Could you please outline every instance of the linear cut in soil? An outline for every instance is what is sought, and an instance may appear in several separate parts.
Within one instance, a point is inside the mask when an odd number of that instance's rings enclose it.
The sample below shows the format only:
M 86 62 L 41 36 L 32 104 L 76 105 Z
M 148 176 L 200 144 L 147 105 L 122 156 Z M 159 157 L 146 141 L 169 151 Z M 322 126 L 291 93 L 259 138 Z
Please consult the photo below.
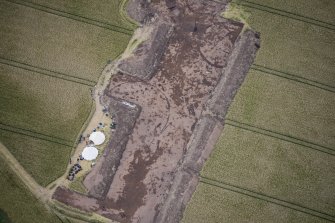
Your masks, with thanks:
M 155 12 L 160 16 L 154 16 L 147 20 L 149 25 L 169 24 L 174 29 L 168 41 L 164 40 L 163 49 L 166 49 L 160 61 L 143 59 L 142 61 L 151 61 L 151 64 L 142 64 L 142 68 L 154 73 L 142 73 L 133 71 L 140 68 L 138 62 L 140 57 L 145 57 L 142 50 L 136 50 L 134 56 L 120 63 L 123 68 L 125 63 L 129 66 L 134 62 L 136 69 L 128 68 L 126 74 L 121 71 L 113 75 L 110 83 L 105 92 L 105 97 L 129 102 L 138 106 L 141 110 L 137 118 L 132 131 L 128 131 L 129 140 L 123 143 L 123 149 L 116 149 L 117 143 L 109 143 L 107 150 L 118 154 L 119 161 L 105 157 L 98 161 L 97 166 L 105 166 L 105 168 L 95 168 L 86 178 L 84 182 L 89 191 L 89 196 L 85 197 L 74 192 L 60 188 L 56 191 L 54 198 L 62 202 L 80 209 L 94 211 L 106 217 L 122 222 L 164 222 L 163 217 L 159 217 L 159 213 L 162 209 L 175 179 L 176 173 L 183 162 L 192 138 L 196 138 L 193 134 L 200 134 L 199 128 L 214 131 L 217 136 L 223 127 L 215 127 L 217 121 L 210 120 L 210 125 L 203 125 L 198 123 L 206 112 L 207 103 L 215 91 L 216 87 L 222 78 L 222 70 L 227 64 L 235 44 L 243 28 L 242 24 L 223 19 L 220 14 L 226 4 L 212 1 L 190 0 L 188 1 L 168 1 L 168 8 L 164 1 L 153 1 L 150 6 L 151 12 Z M 150 44 L 142 43 L 138 49 L 144 49 L 150 58 L 161 53 L 147 51 Z M 232 97 L 238 85 L 229 90 L 233 93 L 225 92 L 226 97 Z M 91 204 L 83 204 L 88 200 Z M 214 138 L 208 133 L 208 138 Z M 160 50 L 155 46 L 153 50 Z M 206 145 L 212 147 L 214 143 Z M 74 201 L 68 198 L 75 197 Z

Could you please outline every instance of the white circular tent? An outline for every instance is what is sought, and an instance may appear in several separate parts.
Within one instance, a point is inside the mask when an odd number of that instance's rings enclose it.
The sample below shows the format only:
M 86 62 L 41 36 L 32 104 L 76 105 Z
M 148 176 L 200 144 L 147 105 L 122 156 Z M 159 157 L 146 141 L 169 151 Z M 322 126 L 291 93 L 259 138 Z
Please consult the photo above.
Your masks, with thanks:
M 103 132 L 99 131 L 95 132 L 94 132 L 90 134 L 89 140 L 93 142 L 95 146 L 96 145 L 101 145 L 105 140 L 105 136 Z
M 83 158 L 86 160 L 92 160 L 96 159 L 97 155 L 98 157 L 98 152 L 97 148 L 93 147 L 85 147 L 82 153 Z

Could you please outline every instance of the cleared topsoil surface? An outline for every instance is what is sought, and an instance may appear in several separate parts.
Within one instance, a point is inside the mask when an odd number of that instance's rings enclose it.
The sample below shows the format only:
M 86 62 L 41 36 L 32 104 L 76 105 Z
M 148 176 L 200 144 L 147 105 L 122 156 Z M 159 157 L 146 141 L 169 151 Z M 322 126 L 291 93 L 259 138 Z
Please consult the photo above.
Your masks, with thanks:
M 235 41 L 241 30 L 241 25 L 227 22 L 209 21 L 207 14 L 202 15 L 186 10 L 182 22 L 196 18 L 199 22 L 197 32 L 192 32 L 181 24 L 177 24 L 176 31 L 169 41 L 169 45 L 156 75 L 149 81 L 145 82 L 126 75 L 118 74 L 113 77 L 108 91 L 109 95 L 123 98 L 141 105 L 142 111 L 139 117 L 122 158 L 121 163 L 108 193 L 106 206 L 124 214 L 126 219 L 134 221 L 139 218 L 143 222 L 152 222 L 155 215 L 157 206 L 163 201 L 170 183 L 173 178 L 173 173 L 185 150 L 197 120 L 200 116 L 204 105 L 219 79 L 222 67 L 225 63 Z
M 0 139 L 16 158 L 37 181 L 41 185 L 45 186 L 64 173 L 72 149 L 78 135 L 92 108 L 91 92 L 108 60 L 114 59 L 125 49 L 133 31 L 128 26 L 127 30 L 94 20 L 104 18 L 111 23 L 118 16 L 122 22 L 117 22 L 120 26 L 126 23 L 120 17 L 118 5 L 122 1 L 112 1 L 116 4 L 111 5 L 109 1 L 94 3 L 94 7 L 89 7 L 83 3 L 71 1 L 62 1 L 55 10 L 50 8 L 52 1 L 37 1 L 31 2 L 16 0 L 10 1 L 0 0 L 0 101 L 3 106 L 0 109 Z M 113 18 L 107 16 L 105 11 L 101 17 L 92 15 L 106 6 L 113 7 Z M 67 11 L 71 12 L 70 16 Z
M 251 14 L 248 21 L 251 26 L 261 33 L 261 48 L 251 69 L 244 83 L 236 96 L 225 121 L 225 129 L 210 158 L 207 162 L 201 174 L 201 181 L 185 212 L 183 222 L 331 222 L 335 222 L 334 196 L 335 180 L 335 121 L 334 117 L 335 105 L 335 75 L 334 70 L 335 58 L 334 49 L 335 25 L 330 23 L 335 20 L 334 2 L 330 0 L 319 1 L 270 1 L 254 0 L 252 1 L 239 1 L 245 10 Z
M 53 196 L 58 200 L 83 210 L 94 211 L 107 217 L 123 222 L 154 222 L 160 205 L 164 202 L 176 170 L 184 155 L 191 136 L 198 120 L 202 115 L 205 105 L 221 76 L 222 69 L 226 64 L 234 44 L 242 29 L 241 23 L 228 21 L 218 16 L 222 9 L 223 4 L 215 2 L 211 5 L 203 4 L 199 1 L 189 2 L 177 2 L 177 10 L 180 16 L 175 16 L 176 11 L 170 14 L 166 7 L 165 2 L 161 1 L 152 5 L 161 14 L 161 18 L 172 16 L 175 22 L 175 29 L 170 39 L 165 53 L 154 76 L 148 81 L 119 72 L 112 77 L 110 84 L 106 91 L 106 96 L 119 98 L 141 106 L 141 111 L 125 149 L 119 166 L 114 176 L 105 198 L 94 199 L 70 192 L 63 188 L 58 188 Z M 95 195 L 92 190 L 91 196 Z M 75 200 L 70 198 L 75 196 Z

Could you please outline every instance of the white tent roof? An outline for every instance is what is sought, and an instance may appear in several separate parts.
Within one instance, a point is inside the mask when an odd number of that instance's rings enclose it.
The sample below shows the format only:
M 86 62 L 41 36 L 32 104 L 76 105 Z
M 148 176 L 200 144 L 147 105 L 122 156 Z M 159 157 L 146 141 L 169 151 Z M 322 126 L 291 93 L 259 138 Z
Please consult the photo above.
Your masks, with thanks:
M 105 136 L 103 132 L 99 131 L 95 132 L 94 132 L 90 134 L 89 140 L 92 141 L 94 141 L 92 142 L 96 145 L 101 145 L 105 140 Z
M 97 155 L 98 157 L 98 152 L 97 148 L 93 147 L 85 147 L 82 153 L 83 158 L 86 160 L 92 160 L 96 159 Z

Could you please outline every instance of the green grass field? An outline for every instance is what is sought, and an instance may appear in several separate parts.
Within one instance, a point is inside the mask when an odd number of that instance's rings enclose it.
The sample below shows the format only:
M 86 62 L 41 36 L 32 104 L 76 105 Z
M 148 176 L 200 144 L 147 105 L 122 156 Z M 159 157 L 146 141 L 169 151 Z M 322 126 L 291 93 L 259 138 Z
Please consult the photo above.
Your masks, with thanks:
M 335 44 L 334 40 L 335 36 L 335 31 L 316 26 L 303 22 L 257 10 L 247 8 L 251 13 L 249 21 L 253 28 L 261 33 L 261 40 L 262 48 L 258 53 L 255 63 L 257 65 L 265 66 L 265 67 L 294 75 L 334 87 L 335 89 L 335 76 L 334 74 L 335 66 L 334 62 L 335 58 L 333 51 Z
M 203 183 L 200 183 L 197 188 L 197 192 L 192 197 L 191 203 L 185 211 L 182 223 L 198 223 L 209 222 L 211 223 L 236 222 L 242 223 L 253 222 L 265 223 L 269 222 L 274 223 L 293 222 L 316 223 L 326 223 L 327 221 L 302 213 L 274 204 L 237 193 L 226 190 Z
M 334 135 L 335 129 L 335 121 L 333 111 L 335 111 L 335 100 L 334 93 L 290 80 L 258 71 L 250 70 L 243 86 L 235 98 L 227 118 L 233 120 L 281 133 L 323 146 L 335 148 L 335 139 Z
M 247 188 L 255 192 L 261 193 L 288 201 L 307 206 L 313 209 L 319 209 L 328 213 L 335 213 L 335 208 L 332 202 L 335 200 L 335 195 L 333 192 L 335 185 L 335 157 L 324 153 L 288 142 L 232 126 L 226 125 L 225 129 L 213 153 L 209 162 L 207 162 L 202 172 L 202 175 L 217 181 L 225 181 L 243 188 Z
M 62 139 L 67 142 L 73 143 L 73 139 L 77 136 L 78 132 L 86 119 L 85 114 L 89 114 L 92 104 L 89 86 L 82 85 L 68 81 L 48 76 L 14 67 L 0 64 L 0 72 L 1 70 L 0 83 L 1 89 L 5 89 L 0 96 L 0 103 L 7 104 L 0 111 L 0 123 L 29 130 Z
M 335 26 L 334 1 L 328 0 L 316 1 L 291 1 L 283 0 L 279 1 L 251 0 L 249 1 L 235 1 L 245 9 L 244 15 L 249 15 L 247 21 L 250 26 L 261 33 L 261 46 L 254 63 L 244 83 L 238 92 L 229 110 L 224 131 L 210 157 L 201 173 L 200 182 L 184 214 L 183 223 L 221 222 L 335 222 L 335 202 L 335 122 L 334 116 L 335 106 L 335 41 Z
M 80 131 L 92 108 L 91 90 L 97 81 L 108 61 L 114 59 L 122 53 L 131 37 L 134 26 L 121 17 L 118 6 L 122 1 L 101 1 L 94 4 L 76 1 L 36 1 L 32 2 L 18 0 L 0 1 L 0 103 L 4 105 L 0 109 L 0 140 L 36 180 L 40 184 L 45 186 L 62 175 L 65 170 L 73 146 Z M 72 17 L 68 12 L 77 13 Z M 57 10 L 49 8 L 57 5 Z
M 61 176 L 66 168 L 72 148 L 73 147 L 64 145 L 60 142 L 54 141 L 53 139 L 49 140 L 48 139 L 38 138 L 33 135 L 28 135 L 22 132 L 14 130 L 6 131 L 0 129 L 1 139 L 2 143 L 7 146 L 11 152 L 20 163 L 24 167 L 41 186 L 46 186 L 54 180 L 55 180 L 55 176 Z
M 60 223 L 61 221 L 53 214 L 47 211 L 42 203 L 39 202 L 29 191 L 24 185 L 18 177 L 12 171 L 6 164 L 4 159 L 0 158 L 0 173 L 1 177 L 0 184 L 0 210 L 7 214 L 11 222 L 16 223 L 46 222 L 51 223 Z M 2 217 L 0 213 L 0 222 L 2 222 Z
M 318 20 L 335 25 L 335 16 L 334 14 L 335 2 L 331 0 L 319 0 L 317 3 L 313 0 L 280 0 L 282 1 L 274 0 L 251 0 L 243 1 L 240 2 L 245 2 L 255 6 L 263 5 L 268 7 L 283 10 L 292 13 L 297 14 L 308 17 L 312 17 L 313 19 Z M 257 4 L 251 4 L 255 2 Z
M 123 52 L 126 47 L 131 36 L 118 32 L 59 16 L 35 9 L 5 1 L 0 1 L 0 28 L 1 32 L 0 37 L 1 40 L 0 45 L 0 57 L 5 59 L 27 64 L 48 70 L 90 80 L 95 82 L 109 59 L 113 59 Z
M 119 10 L 124 0 L 111 0 L 93 1 L 89 1 L 79 0 L 73 1 L 63 0 L 59 1 L 55 0 L 31 0 L 31 2 L 56 9 L 76 15 L 77 15 L 106 22 L 114 25 L 122 27 L 122 28 L 132 30 L 135 26 L 120 16 Z

